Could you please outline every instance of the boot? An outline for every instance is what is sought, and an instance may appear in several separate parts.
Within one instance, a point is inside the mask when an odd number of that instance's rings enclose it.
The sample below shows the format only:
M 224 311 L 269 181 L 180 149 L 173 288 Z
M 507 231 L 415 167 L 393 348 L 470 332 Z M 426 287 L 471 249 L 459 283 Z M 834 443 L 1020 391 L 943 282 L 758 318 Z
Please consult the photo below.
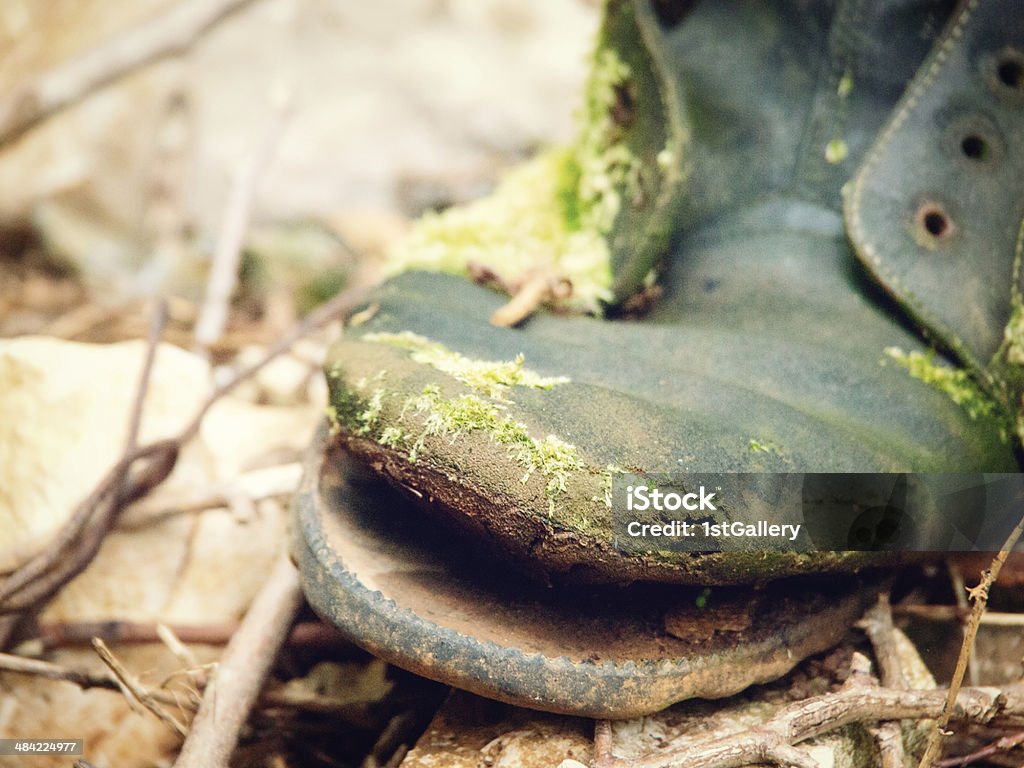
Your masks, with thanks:
M 487 322 L 505 310 L 503 296 L 460 275 L 409 272 L 385 282 L 373 298 L 370 320 L 350 330 L 330 354 L 331 430 L 314 447 L 297 513 L 297 553 L 311 604 L 368 649 L 414 671 L 494 697 L 544 709 L 606 717 L 630 717 L 690 696 L 724 696 L 784 673 L 801 658 L 836 643 L 878 585 L 875 567 L 899 562 L 910 540 L 936 548 L 976 540 L 981 529 L 960 513 L 1017 492 L 1015 479 L 986 493 L 981 473 L 1015 473 L 1024 340 L 1020 268 L 1024 211 L 1024 18 L 1012 2 L 692 2 L 608 0 L 579 143 L 538 168 L 537 198 L 559 206 L 561 259 L 553 275 L 532 267 L 510 277 L 492 240 L 471 240 L 458 211 L 423 224 L 407 264 L 425 263 L 547 289 L 562 301 L 510 329 Z M 625 544 L 622 511 L 629 495 L 663 481 L 691 491 L 690 521 L 715 520 L 799 526 L 790 542 L 738 545 L 708 533 L 697 548 Z M 508 216 L 511 252 L 530 227 Z M 656 526 L 669 518 L 649 510 L 632 521 Z M 784 577 L 800 577 L 753 590 L 740 586 Z M 564 311 L 602 310 L 604 319 Z M 604 268 L 580 256 L 604 255 Z

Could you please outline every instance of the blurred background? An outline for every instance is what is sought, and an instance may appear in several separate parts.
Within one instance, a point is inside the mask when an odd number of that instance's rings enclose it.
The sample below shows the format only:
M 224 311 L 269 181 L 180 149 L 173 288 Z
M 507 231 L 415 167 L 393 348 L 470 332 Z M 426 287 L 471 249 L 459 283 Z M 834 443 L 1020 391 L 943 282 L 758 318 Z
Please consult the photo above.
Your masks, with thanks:
M 209 261 L 238 175 L 252 174 L 248 255 L 285 251 L 301 280 L 344 267 L 354 250 L 376 258 L 403 230 L 410 217 L 485 194 L 503 169 L 547 144 L 568 139 L 599 10 L 594 0 L 389 0 L 385 4 L 340 0 L 212 0 L 204 5 L 231 7 L 170 55 L 130 70 L 14 138 L 0 134 L 0 256 L 9 263 L 39 258 L 77 270 L 93 299 L 108 303 L 164 291 L 195 301 L 202 293 Z M 197 3 L 184 0 L 3 0 L 0 4 L 0 91 L 8 106 L 17 92 L 50 76 L 61 88 L 83 71 L 83 56 L 100 55 L 114 41 Z M 13 313 L 28 299 L 39 305 L 21 308 L 52 317 L 43 295 L 17 295 L 27 286 L 2 273 L 5 285 L 0 302 L 0 336 L 39 331 L 39 318 Z M 47 297 L 54 303 L 72 300 L 67 291 Z M 331 235 L 352 248 L 327 248 Z M 170 38 L 175 24 L 171 19 L 161 26 Z M 266 229 L 288 224 L 285 234 Z

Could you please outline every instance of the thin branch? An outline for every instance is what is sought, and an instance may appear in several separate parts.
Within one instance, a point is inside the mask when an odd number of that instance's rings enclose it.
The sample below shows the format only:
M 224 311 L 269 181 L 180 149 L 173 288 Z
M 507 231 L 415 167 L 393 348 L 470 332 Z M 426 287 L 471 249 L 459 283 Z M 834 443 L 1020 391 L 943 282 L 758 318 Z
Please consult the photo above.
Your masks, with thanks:
M 858 625 L 864 630 L 873 646 L 875 657 L 878 663 L 882 686 L 903 690 L 909 688 L 904 672 L 900 649 L 896 636 L 897 631 L 893 623 L 888 593 L 881 593 L 876 604 L 870 608 Z M 903 768 L 905 756 L 901 727 L 896 721 L 882 722 L 870 729 L 879 751 L 881 768 Z
M 129 485 L 129 473 L 135 457 L 140 457 L 137 442 L 145 399 L 149 389 L 156 352 L 167 317 L 166 303 L 159 301 L 151 323 L 145 355 L 132 405 L 125 448 L 122 457 L 94 491 L 78 506 L 53 543 L 14 572 L 0 587 L 0 613 L 24 610 L 53 595 L 60 587 L 87 567 L 116 519 L 118 513 L 135 495 Z
M 595 721 L 594 730 L 594 755 L 593 768 L 605 768 L 614 765 L 615 759 L 612 752 L 613 740 L 612 723 L 608 720 L 600 719 Z
M 901 656 L 896 638 L 888 595 L 879 594 L 878 602 L 868 610 L 857 626 L 863 630 L 871 642 L 879 668 L 882 686 L 903 690 L 909 688 L 904 673 Z
M 274 104 L 270 127 L 254 152 L 235 172 L 211 265 L 205 298 L 194 329 L 195 342 L 202 351 L 207 350 L 221 338 L 227 322 L 231 296 L 236 286 L 243 245 L 255 194 L 287 123 L 290 113 L 291 93 L 287 92 L 279 99 L 280 103 Z
M 610 764 L 616 768 L 670 768 L 676 766 L 691 768 L 735 768 L 780 757 L 778 745 L 793 745 L 856 722 L 865 723 L 893 720 L 936 718 L 943 710 L 948 693 L 943 690 L 922 691 L 918 690 L 901 691 L 882 688 L 847 687 L 837 692 L 813 697 L 790 705 L 761 725 L 729 736 L 708 738 L 691 745 L 684 750 L 674 750 L 638 759 L 613 758 Z M 1004 724 L 1014 727 L 1024 723 L 1024 685 L 1013 685 L 1001 689 L 980 687 L 960 689 L 950 716 L 956 719 L 989 725 Z
M 291 347 L 298 340 L 350 312 L 376 280 L 373 270 L 364 269 L 357 274 L 351 286 L 311 312 L 265 352 L 262 358 L 242 369 L 214 389 L 176 438 L 155 442 L 121 458 L 77 509 L 50 547 L 17 570 L 0 585 L 0 640 L 6 645 L 15 621 L 2 615 L 38 607 L 90 563 L 107 528 L 103 520 L 113 520 L 124 507 L 147 494 L 164 480 L 174 468 L 182 446 L 197 435 L 207 411 L 219 400 Z M 122 479 L 139 460 L 149 460 L 141 470 L 131 475 L 127 489 L 123 488 Z M 94 518 L 100 520 L 96 527 L 82 531 Z
M 85 690 L 93 688 L 101 688 L 109 690 L 120 690 L 117 683 L 110 675 L 71 669 L 47 662 L 4 653 L 0 653 L 0 671 L 34 676 L 52 680 L 57 680 L 70 682 Z
M 217 768 L 227 765 L 238 739 L 238 735 L 259 695 L 260 690 L 280 647 L 284 641 L 302 599 L 297 572 L 288 558 L 282 555 L 267 581 L 253 602 L 238 631 L 229 643 L 206 690 L 188 736 L 175 764 L 176 768 Z
M 93 637 L 98 637 L 110 644 L 143 644 L 163 641 L 158 625 L 120 621 L 48 623 L 38 625 L 35 636 L 26 642 L 42 652 L 62 647 L 90 644 Z M 318 621 L 307 621 L 294 625 L 287 640 L 289 646 L 294 648 L 341 649 L 353 647 L 337 629 Z M 186 625 L 174 624 L 167 627 L 180 642 L 204 645 L 226 645 L 238 630 L 239 623 L 226 623 L 198 625 Z
M 155 632 L 158 637 L 182 666 L 185 670 L 199 669 L 201 665 L 193 652 L 181 640 L 170 626 L 162 623 L 156 625 Z
M 969 765 L 1002 753 L 1008 752 L 1024 744 L 1024 731 L 1020 731 L 1000 738 L 988 745 L 966 755 L 946 759 L 936 762 L 937 768 L 958 768 Z
M 893 612 L 899 615 L 905 615 L 931 621 L 962 621 L 970 617 L 970 610 L 964 611 L 957 606 L 947 605 L 897 605 L 893 607 Z M 1020 627 L 1024 625 L 1024 613 L 1011 613 L 986 611 L 980 621 L 980 625 Z
M 48 662 L 0 652 L 0 672 L 18 674 L 71 683 L 84 690 L 99 689 L 124 695 L 124 684 L 112 675 L 65 667 Z M 290 709 L 329 714 L 342 718 L 348 722 L 363 723 L 358 704 L 318 694 L 281 689 L 274 691 L 268 691 L 261 695 L 258 703 L 261 708 L 271 710 Z M 155 702 L 188 710 L 196 710 L 199 701 L 184 701 L 175 692 L 163 690 L 151 690 L 147 693 Z M 201 681 L 197 687 L 204 687 Z
M 7 97 L 0 99 L 0 146 L 16 139 L 44 120 L 125 75 L 155 61 L 185 52 L 207 32 L 230 15 L 249 4 L 253 0 L 184 0 L 173 5 L 169 10 L 122 33 L 81 56 L 63 63 L 23 84 Z
M 972 612 L 964 632 L 964 638 L 950 685 L 946 703 L 930 734 L 926 748 L 919 764 L 919 768 L 930 768 L 940 755 L 942 747 L 942 740 L 949 722 L 974 644 L 982 616 L 987 605 L 989 589 L 996 580 L 1003 565 L 1024 531 L 1024 513 L 987 570 L 983 572 L 980 583 L 969 591 L 972 602 Z M 1018 497 L 1014 504 L 1019 511 L 1022 499 Z
M 966 641 L 966 623 L 969 619 L 970 611 L 970 606 L 967 599 L 967 590 L 962 572 L 955 562 L 947 561 L 947 568 L 957 605 L 965 617 L 961 621 L 961 630 L 962 638 Z M 967 675 L 971 685 L 979 685 L 979 675 L 973 654 L 968 657 L 968 664 Z
M 152 713 L 161 721 L 180 736 L 184 737 L 187 732 L 185 726 L 164 709 L 148 689 L 133 675 L 121 663 L 101 639 L 95 638 L 92 644 L 95 651 L 103 662 L 107 666 L 129 696 L 129 703 L 133 700 Z
M 349 287 L 312 311 L 300 322 L 265 351 L 263 357 L 246 367 L 237 371 L 229 378 L 215 388 L 176 439 L 182 445 L 196 435 L 206 414 L 219 399 L 234 390 L 238 385 L 252 377 L 302 338 L 349 313 L 360 302 L 377 280 L 376 270 L 365 268 L 358 272 Z

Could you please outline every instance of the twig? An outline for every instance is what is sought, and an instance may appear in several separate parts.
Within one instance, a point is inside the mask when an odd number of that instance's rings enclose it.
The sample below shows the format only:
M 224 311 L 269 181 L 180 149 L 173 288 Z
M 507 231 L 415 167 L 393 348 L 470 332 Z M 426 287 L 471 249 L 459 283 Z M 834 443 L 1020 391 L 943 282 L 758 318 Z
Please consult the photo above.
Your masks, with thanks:
M 249 4 L 253 0 L 185 0 L 174 5 L 167 11 L 126 31 L 83 55 L 65 62 L 23 84 L 7 97 L 0 100 L 0 146 L 17 138 L 39 123 L 124 75 L 159 59 L 183 53 L 205 33 L 233 13 Z
M 136 459 L 144 457 L 137 446 L 142 410 L 149 387 L 157 347 L 166 319 L 166 304 L 159 302 L 152 321 L 145 356 L 131 411 L 125 449 L 121 459 L 89 497 L 79 505 L 52 545 L 31 559 L 11 575 L 0 587 L 0 613 L 22 611 L 51 596 L 64 584 L 83 570 L 93 558 L 103 539 L 116 520 L 117 514 L 135 495 L 129 484 L 129 470 Z
M 616 768 L 669 768 L 674 765 L 689 768 L 732 768 L 765 761 L 787 766 L 796 757 L 787 747 L 856 722 L 868 723 L 889 720 L 936 718 L 943 710 L 947 696 L 945 690 L 916 690 L 900 691 L 881 688 L 852 687 L 798 702 L 785 708 L 763 724 L 729 736 L 708 738 L 681 750 L 671 751 L 638 759 L 613 758 L 610 765 Z M 951 715 L 955 719 L 990 725 L 1005 724 L 1015 727 L 1024 723 L 1024 685 L 1012 685 L 1001 689 L 980 687 L 960 689 Z
M 155 629 L 155 633 L 181 665 L 186 669 L 191 669 L 198 668 L 200 665 L 195 655 L 181 640 L 170 626 L 161 623 L 156 625 Z
M 14 622 L 1 615 L 38 607 L 90 563 L 108 526 L 102 524 L 105 519 L 113 520 L 124 507 L 145 495 L 164 480 L 174 468 L 181 447 L 198 433 L 205 415 L 216 402 L 292 346 L 299 339 L 348 313 L 362 298 L 376 279 L 371 269 L 358 272 L 351 286 L 308 314 L 305 318 L 267 350 L 261 359 L 241 370 L 215 388 L 176 438 L 152 443 L 122 457 L 81 504 L 50 547 L 11 575 L 0 587 L 0 640 L 5 646 Z M 129 475 L 129 487 L 117 495 L 122 486 L 122 478 L 135 463 L 144 459 L 149 461 L 139 472 Z M 82 536 L 82 530 L 95 517 L 101 522 Z M 76 545 L 69 556 L 66 551 Z
M 271 125 L 254 153 L 236 171 L 223 217 L 206 287 L 206 294 L 194 331 L 196 345 L 204 351 L 217 342 L 226 327 L 231 296 L 236 286 L 242 249 L 255 193 L 286 125 L 290 110 L 291 95 L 289 91 L 278 99 L 279 103 L 274 104 Z
M 511 298 L 506 304 L 494 311 L 489 319 L 490 324 L 500 327 L 514 327 L 522 323 L 537 311 L 544 303 L 564 298 L 571 294 L 571 287 L 564 278 L 545 272 L 538 272 L 525 278 L 515 287 Z
M 594 730 L 594 755 L 593 768 L 603 768 L 614 765 L 615 758 L 612 753 L 613 739 L 612 725 L 610 721 L 601 719 L 595 721 Z
M 47 662 L 4 653 L 0 653 L 0 671 L 41 677 L 46 679 L 66 681 L 74 684 L 83 689 L 102 688 L 109 690 L 118 690 L 117 682 L 108 675 L 71 669 Z
M 112 675 L 65 667 L 52 663 L 10 654 L 0 653 L 0 672 L 18 674 L 71 683 L 85 690 L 96 689 L 124 694 L 123 684 Z M 350 722 L 362 722 L 358 711 L 359 705 L 312 693 L 298 693 L 287 690 L 267 691 L 259 697 L 259 707 L 267 709 L 292 709 L 329 714 L 344 718 Z M 161 690 L 151 690 L 147 694 L 158 703 L 194 710 L 198 707 L 198 702 L 184 702 L 173 692 Z M 198 687 L 202 688 L 203 684 L 199 682 Z
M 879 594 L 878 602 L 868 610 L 857 626 L 863 630 L 872 644 L 879 669 L 882 686 L 903 690 L 909 688 L 904 673 L 896 638 L 888 595 Z
M 361 764 L 361 768 L 386 768 L 402 760 L 409 749 L 405 741 L 413 735 L 418 719 L 418 714 L 413 710 L 408 710 L 391 717 L 379 735 L 370 751 Z
M 969 620 L 970 608 L 967 598 L 967 591 L 962 572 L 956 563 L 948 560 L 947 567 L 957 605 L 963 616 L 961 630 L 962 638 L 966 639 L 966 621 Z M 971 685 L 978 685 L 979 681 L 977 666 L 972 653 L 968 658 L 968 666 L 967 675 Z
M 1007 558 L 1024 532 L 1024 513 L 1020 519 L 987 570 L 983 572 L 980 583 L 968 591 L 973 605 L 971 615 L 965 628 L 964 637 L 954 673 L 950 683 L 947 701 L 929 736 L 926 748 L 919 764 L 919 768 L 930 768 L 941 752 L 943 738 L 960 688 L 965 674 L 968 660 L 972 652 L 982 616 L 987 605 L 989 589 L 997 579 L 1000 571 Z M 1022 499 L 1018 497 L 1013 504 L 1020 511 Z
M 302 600 L 297 572 L 288 558 L 282 555 L 267 581 L 256 597 L 236 633 L 229 643 L 206 690 L 186 741 L 175 764 L 176 768 L 217 768 L 227 765 L 238 739 L 239 733 L 257 699 L 265 678 L 285 638 Z
M 961 621 L 969 618 L 969 608 L 966 612 L 957 606 L 945 605 L 897 605 L 892 608 L 894 613 L 932 621 Z M 986 611 L 980 621 L 981 625 L 1019 627 L 1024 625 L 1024 613 L 1010 613 Z
M 95 638 L 92 644 L 94 649 L 104 663 L 130 696 L 129 701 L 133 699 L 150 712 L 180 736 L 184 737 L 187 732 L 185 726 L 164 709 L 147 688 L 123 666 L 101 639 Z
M 148 392 L 158 346 L 168 318 L 168 308 L 165 301 L 159 299 L 151 322 L 146 345 L 145 355 L 129 418 L 128 430 L 123 455 L 128 456 L 133 454 L 138 447 L 138 437 L 140 432 L 146 396 Z M 127 485 L 127 467 L 120 477 L 121 487 L 118 492 L 119 496 L 131 492 Z
M 175 490 L 172 494 L 155 494 L 136 503 L 119 521 L 119 529 L 125 531 L 141 529 L 164 521 L 169 517 L 205 512 L 212 509 L 227 508 L 234 512 L 242 506 L 242 499 L 249 505 L 276 497 L 289 497 L 297 486 L 302 464 L 291 462 L 252 470 L 228 482 Z
M 936 762 L 937 768 L 957 768 L 968 765 L 1004 752 L 1008 752 L 1024 743 L 1024 731 L 1017 732 L 1000 738 L 988 745 L 966 755 L 950 758 Z
M 64 552 L 57 546 L 52 547 L 12 574 L 0 589 L 0 613 L 16 612 L 39 606 L 40 602 L 47 599 L 87 566 L 95 552 L 90 550 L 95 543 L 96 536 L 82 534 L 82 540 L 90 549 L 73 549 L 66 559 L 62 559 Z M 120 497 L 122 507 L 147 492 L 169 474 L 177 457 L 178 446 L 175 440 L 164 440 L 140 448 L 120 461 L 102 478 L 98 486 L 78 507 L 75 514 L 59 535 L 64 540 L 68 528 L 75 526 L 81 516 L 87 519 L 98 510 L 107 510 L 121 483 L 121 478 L 126 468 L 141 460 L 150 461 L 131 481 L 130 493 Z M 39 559 L 45 560 L 49 571 L 43 570 L 31 579 L 24 579 L 27 572 L 34 569 Z
M 28 641 L 41 651 L 47 651 L 60 647 L 90 644 L 93 637 L 99 637 L 108 643 L 125 644 L 155 643 L 163 640 L 157 626 L 150 624 L 116 621 L 100 622 L 60 623 L 42 624 L 38 626 L 36 637 Z M 351 646 L 338 630 L 320 622 L 308 621 L 299 623 L 292 629 L 287 642 L 290 647 L 305 648 L 347 648 Z M 226 645 L 239 628 L 238 622 L 202 625 L 171 625 L 167 627 L 181 643 L 208 645 Z
M 883 592 L 875 605 L 870 608 L 858 625 L 865 631 L 872 645 L 879 668 L 882 685 L 888 688 L 904 690 L 909 688 L 904 672 L 892 617 L 889 595 Z M 903 768 L 905 756 L 901 729 L 898 722 L 882 722 L 870 730 L 877 744 L 882 768 Z
M 312 311 L 292 329 L 267 349 L 262 358 L 235 373 L 229 378 L 217 386 L 200 407 L 189 424 L 182 431 L 176 439 L 182 445 L 196 435 L 206 414 L 219 399 L 232 391 L 240 384 L 254 375 L 305 336 L 350 312 L 353 307 L 360 302 L 377 278 L 374 269 L 362 269 L 356 275 L 351 286 Z

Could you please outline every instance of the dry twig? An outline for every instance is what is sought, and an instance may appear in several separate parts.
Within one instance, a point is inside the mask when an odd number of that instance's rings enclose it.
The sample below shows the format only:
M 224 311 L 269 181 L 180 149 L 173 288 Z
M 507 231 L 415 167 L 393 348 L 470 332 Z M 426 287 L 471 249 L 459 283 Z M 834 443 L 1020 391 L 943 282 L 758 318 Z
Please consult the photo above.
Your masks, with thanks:
M 634 760 L 611 758 L 611 768 L 670 768 L 676 766 L 691 768 L 733 768 L 763 762 L 779 765 L 810 766 L 807 754 L 794 749 L 793 745 L 856 722 L 867 723 L 891 720 L 936 718 L 943 710 L 948 693 L 943 690 L 916 690 L 902 691 L 879 688 L 850 687 L 839 691 L 814 697 L 789 705 L 761 725 L 728 736 L 706 739 L 690 746 L 684 751 L 671 751 Z M 980 687 L 960 689 L 950 716 L 957 720 L 986 724 L 1024 725 L 1024 685 L 1014 685 L 1001 689 Z
M 596 720 L 594 728 L 594 757 L 593 768 L 605 768 L 614 765 L 615 758 L 612 753 L 612 743 L 613 735 L 611 722 L 607 720 Z
M 166 319 L 166 304 L 159 303 L 150 328 L 146 352 L 131 412 L 125 449 L 121 459 L 103 479 L 97 488 L 77 508 L 52 545 L 28 561 L 0 585 L 0 614 L 21 612 L 36 607 L 51 597 L 69 580 L 83 571 L 94 557 L 107 533 L 113 525 L 120 510 L 136 497 L 136 492 L 128 476 L 135 459 L 143 457 L 144 451 L 138 450 L 137 441 L 143 408 L 151 377 L 157 347 Z M 0 635 L 0 648 L 5 645 L 8 638 Z
M 904 690 L 909 688 L 901 661 L 901 656 L 895 634 L 889 598 L 886 593 L 881 593 L 878 601 L 858 624 L 864 630 L 872 644 L 878 665 L 882 685 L 888 688 Z M 898 722 L 884 722 L 871 729 L 879 750 L 880 760 L 882 768 L 903 768 L 905 756 L 901 728 Z
M 969 608 L 967 612 L 957 606 L 945 605 L 897 605 L 893 607 L 893 612 L 899 615 L 904 615 L 931 621 L 962 621 L 969 617 Z M 1010 613 L 986 611 L 980 619 L 980 625 L 1019 627 L 1024 626 L 1024 613 Z
M 39 625 L 36 629 L 36 636 L 25 643 L 40 653 L 60 647 L 90 644 L 95 636 L 110 644 L 131 644 L 152 643 L 164 641 L 157 625 L 118 621 L 100 622 L 50 623 Z M 288 643 L 290 647 L 343 649 L 352 647 L 338 630 L 321 622 L 308 621 L 297 624 L 290 633 Z M 209 645 L 226 645 L 239 628 L 238 623 L 222 623 L 198 625 L 171 625 L 166 628 L 182 643 Z
M 900 653 L 896 639 L 888 595 L 879 594 L 878 602 L 868 610 L 864 617 L 856 625 L 863 630 L 871 642 L 878 665 L 882 685 L 888 688 L 904 690 L 909 688 L 904 672 Z
M 367 269 L 358 274 L 353 285 L 313 311 L 265 352 L 262 358 L 236 373 L 213 390 L 177 437 L 153 443 L 125 454 L 78 507 L 72 517 L 48 548 L 9 576 L 0 586 L 0 648 L 5 646 L 14 627 L 12 620 L 3 615 L 38 608 L 91 562 L 103 538 L 121 511 L 130 503 L 144 496 L 165 479 L 174 468 L 182 446 L 196 436 L 206 414 L 216 402 L 292 346 L 299 339 L 348 313 L 362 297 L 375 278 Z M 147 462 L 141 470 L 131 474 L 130 469 L 143 459 Z M 145 397 L 141 389 L 138 398 Z
M 236 633 L 228 645 L 206 690 L 188 736 L 175 764 L 176 768 L 214 768 L 227 765 L 241 729 L 258 697 L 265 678 L 289 629 L 302 600 L 297 572 L 288 558 L 282 555 L 267 581 L 255 599 Z
M 291 95 L 288 91 L 276 100 L 280 102 L 273 105 L 273 114 L 270 127 L 254 153 L 236 171 L 223 217 L 206 287 L 206 294 L 194 330 L 196 344 L 202 350 L 208 350 L 223 334 L 228 318 L 231 296 L 236 286 L 243 245 L 255 193 L 287 123 L 290 111 Z
M 124 694 L 123 684 L 112 675 L 65 667 L 60 665 L 16 655 L 0 653 L 0 672 L 18 674 L 71 683 L 85 690 L 96 689 Z M 333 715 L 351 722 L 362 723 L 360 714 L 351 702 L 311 693 L 296 693 L 283 689 L 268 691 L 259 696 L 259 707 L 268 710 L 292 709 Z M 188 710 L 196 710 L 199 701 L 183 700 L 173 692 L 164 690 L 150 690 L 149 695 L 155 702 Z
M 937 768 L 957 768 L 978 762 L 1002 753 L 1008 752 L 1024 744 L 1024 730 L 1002 737 L 980 749 L 963 756 L 945 759 L 936 763 Z
M 110 650 L 102 640 L 95 638 L 92 644 L 95 651 L 114 676 L 131 704 L 136 702 L 150 712 L 180 736 L 184 737 L 187 732 L 184 725 L 163 708 L 160 703 L 146 687 L 133 675 L 124 666 Z
M 964 637 L 957 663 L 950 685 L 946 703 L 931 733 L 923 756 L 919 764 L 919 768 L 930 768 L 941 752 L 943 739 L 957 698 L 957 693 L 961 686 L 981 620 L 987 605 L 989 589 L 998 577 L 1000 571 L 1007 558 L 1024 532 L 1024 513 L 1018 522 L 990 566 L 982 575 L 980 583 L 969 591 L 972 604 L 971 616 L 965 628 Z M 1018 498 L 1016 504 L 1018 511 L 1022 500 Z
M 961 621 L 961 634 L 965 641 L 967 637 L 966 623 L 969 619 L 970 607 L 967 598 L 967 591 L 963 575 L 959 567 L 955 562 L 948 561 L 947 568 L 957 605 L 963 617 Z M 978 685 L 979 679 L 977 667 L 973 655 L 968 657 L 967 675 L 971 685 Z
M 183 53 L 215 25 L 253 0 L 183 0 L 161 14 L 124 32 L 93 50 L 60 65 L 26 82 L 0 101 L 0 146 L 19 137 L 44 120 L 124 75 L 165 57 Z

